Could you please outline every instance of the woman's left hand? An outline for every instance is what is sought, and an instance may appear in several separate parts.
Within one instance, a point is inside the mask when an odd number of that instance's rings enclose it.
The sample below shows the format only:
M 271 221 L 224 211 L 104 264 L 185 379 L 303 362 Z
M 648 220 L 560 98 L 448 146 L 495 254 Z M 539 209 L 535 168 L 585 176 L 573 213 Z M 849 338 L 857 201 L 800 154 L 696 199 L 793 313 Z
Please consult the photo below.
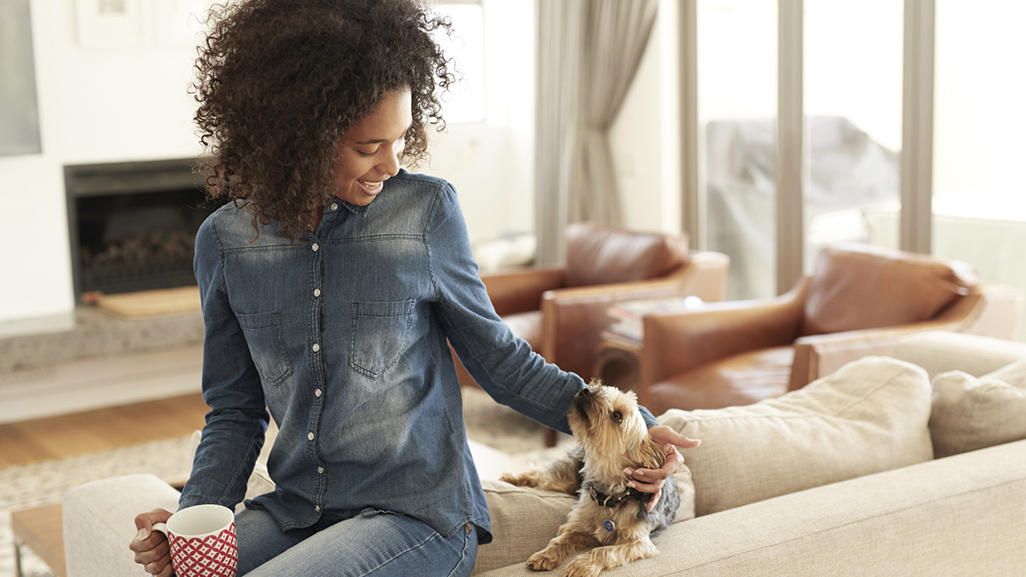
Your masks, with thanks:
M 677 472 L 678 468 L 685 462 L 676 447 L 687 448 L 693 448 L 699 446 L 700 440 L 690 439 L 681 435 L 674 430 L 666 426 L 656 426 L 649 429 L 649 433 L 653 440 L 663 445 L 666 456 L 663 466 L 658 469 L 633 469 L 629 468 L 625 469 L 625 474 L 629 477 L 628 486 L 642 492 L 653 494 L 645 509 L 650 512 L 654 507 L 660 498 L 662 485 L 669 476 Z

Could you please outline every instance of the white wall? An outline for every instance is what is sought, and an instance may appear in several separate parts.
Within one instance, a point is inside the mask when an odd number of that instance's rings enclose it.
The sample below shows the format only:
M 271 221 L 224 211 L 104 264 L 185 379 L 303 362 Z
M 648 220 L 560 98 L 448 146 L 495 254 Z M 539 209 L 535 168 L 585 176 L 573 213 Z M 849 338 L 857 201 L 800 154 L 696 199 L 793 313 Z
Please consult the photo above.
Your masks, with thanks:
M 140 1 L 142 40 L 134 46 L 117 48 L 85 48 L 76 41 L 73 0 L 31 0 L 32 22 L 43 153 L 39 155 L 0 157 L 0 261 L 5 265 L 0 290 L 0 321 L 69 315 L 74 306 L 63 176 L 64 164 L 145 160 L 197 156 L 201 151 L 191 122 L 195 104 L 186 90 L 192 79 L 193 48 L 188 45 L 158 46 L 154 38 L 154 5 Z M 431 170 L 444 175 L 456 184 L 465 208 L 473 239 L 485 239 L 508 230 L 531 230 L 532 224 L 530 145 L 533 123 L 516 127 L 511 119 L 522 116 L 525 98 L 515 90 L 507 104 L 490 106 L 488 124 L 450 126 L 450 133 L 434 138 Z M 518 41 L 531 50 L 507 57 L 533 63 L 533 36 Z M 516 84 L 529 95 L 533 95 L 533 81 Z M 521 17 L 533 18 L 530 6 L 518 8 Z M 492 18 L 509 19 L 508 13 L 495 9 Z M 503 28 L 493 22 L 492 31 Z
M 529 232 L 534 230 L 533 197 L 535 66 L 534 3 L 522 0 L 484 0 L 486 113 L 485 121 L 477 124 L 449 124 L 447 132 L 430 134 L 430 162 L 418 170 L 448 179 L 457 189 L 472 243 L 476 244 L 512 232 Z

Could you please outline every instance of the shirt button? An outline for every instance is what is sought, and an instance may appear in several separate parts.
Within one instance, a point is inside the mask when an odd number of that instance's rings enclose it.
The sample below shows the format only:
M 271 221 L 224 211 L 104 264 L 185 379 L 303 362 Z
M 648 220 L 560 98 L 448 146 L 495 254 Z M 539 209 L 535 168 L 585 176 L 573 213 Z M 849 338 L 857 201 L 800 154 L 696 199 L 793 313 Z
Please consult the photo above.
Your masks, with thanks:
M 313 352 L 319 352 L 320 349 L 320 345 L 318 343 L 314 343 L 312 347 Z
M 317 251 L 319 250 L 319 244 L 317 243 L 313 243 L 311 247 L 312 251 L 316 252 Z
M 308 440 L 313 441 L 315 437 L 314 433 L 313 432 L 309 432 L 307 438 L 308 436 Z
M 319 288 L 315 288 L 317 289 L 314 289 L 313 294 L 315 297 L 319 297 L 321 293 L 321 291 Z
M 336 211 L 338 209 L 338 205 L 336 202 L 332 202 L 334 203 L 331 203 L 330 208 L 332 211 Z
M 315 512 L 320 512 L 321 508 L 318 504 L 314 509 L 315 509 Z
M 317 470 L 318 474 L 323 474 L 324 472 L 324 468 L 322 467 L 318 467 Z
M 320 397 L 322 396 L 322 389 L 319 388 L 315 390 L 315 396 L 319 398 Z

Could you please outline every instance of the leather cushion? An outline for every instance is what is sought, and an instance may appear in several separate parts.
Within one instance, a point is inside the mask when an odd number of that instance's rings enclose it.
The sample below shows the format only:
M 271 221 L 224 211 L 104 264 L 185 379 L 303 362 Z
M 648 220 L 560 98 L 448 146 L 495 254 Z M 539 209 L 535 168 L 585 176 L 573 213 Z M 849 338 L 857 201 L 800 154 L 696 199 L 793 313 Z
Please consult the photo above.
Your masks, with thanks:
M 934 317 L 957 298 L 968 293 L 970 288 L 976 285 L 976 279 L 969 265 L 906 252 L 861 245 L 845 245 L 824 248 L 820 251 L 813 276 L 810 280 L 804 311 L 802 335 L 812 335 L 908 324 L 925 321 Z
M 566 236 L 567 263 L 566 270 L 566 286 L 586 286 L 637 281 L 660 277 L 678 268 L 687 262 L 688 245 L 686 236 L 630 231 L 585 223 L 568 225 Z
M 647 409 L 658 415 L 670 409 L 713 409 L 737 405 L 747 405 L 764 399 L 778 396 L 787 392 L 794 352 L 792 345 L 745 352 L 706 364 L 651 386 L 646 402 Z

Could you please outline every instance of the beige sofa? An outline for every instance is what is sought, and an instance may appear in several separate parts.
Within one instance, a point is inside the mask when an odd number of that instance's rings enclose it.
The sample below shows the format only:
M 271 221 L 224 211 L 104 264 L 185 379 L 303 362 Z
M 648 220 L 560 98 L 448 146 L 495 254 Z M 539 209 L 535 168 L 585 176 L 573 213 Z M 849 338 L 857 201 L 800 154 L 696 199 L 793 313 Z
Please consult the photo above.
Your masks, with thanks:
M 1026 357 L 1026 345 L 966 335 L 927 333 L 908 338 L 888 353 L 919 365 L 885 359 L 864 359 L 776 402 L 708 412 L 668 413 L 661 420 L 703 438 L 703 447 L 686 454 L 690 470 L 681 472 L 685 518 L 655 538 L 660 555 L 602 574 L 606 576 L 793 576 L 1026 575 L 1026 440 L 1007 442 L 938 459 L 931 458 L 940 435 L 926 424 L 931 417 L 930 380 L 954 368 L 966 371 L 940 377 L 967 382 L 974 391 L 990 390 L 992 381 L 975 379 Z M 69 491 L 64 502 L 66 558 L 69 577 L 140 575 L 126 547 L 134 532 L 133 516 L 156 506 L 175 509 L 177 493 L 152 475 L 138 475 L 101 480 Z M 496 541 L 480 549 L 476 574 L 487 577 L 536 575 L 521 562 L 551 537 L 573 499 L 569 497 L 513 487 L 497 481 L 485 480 Z M 499 472 L 524 467 L 525 463 L 483 447 L 474 448 L 483 479 L 494 478 Z M 749 434 L 726 453 L 730 435 Z M 1026 414 L 1009 422 L 1013 429 L 1026 422 Z M 767 427 L 767 434 L 754 434 L 747 427 Z M 882 374 L 885 384 L 865 384 Z M 859 468 L 878 471 L 860 475 Z

